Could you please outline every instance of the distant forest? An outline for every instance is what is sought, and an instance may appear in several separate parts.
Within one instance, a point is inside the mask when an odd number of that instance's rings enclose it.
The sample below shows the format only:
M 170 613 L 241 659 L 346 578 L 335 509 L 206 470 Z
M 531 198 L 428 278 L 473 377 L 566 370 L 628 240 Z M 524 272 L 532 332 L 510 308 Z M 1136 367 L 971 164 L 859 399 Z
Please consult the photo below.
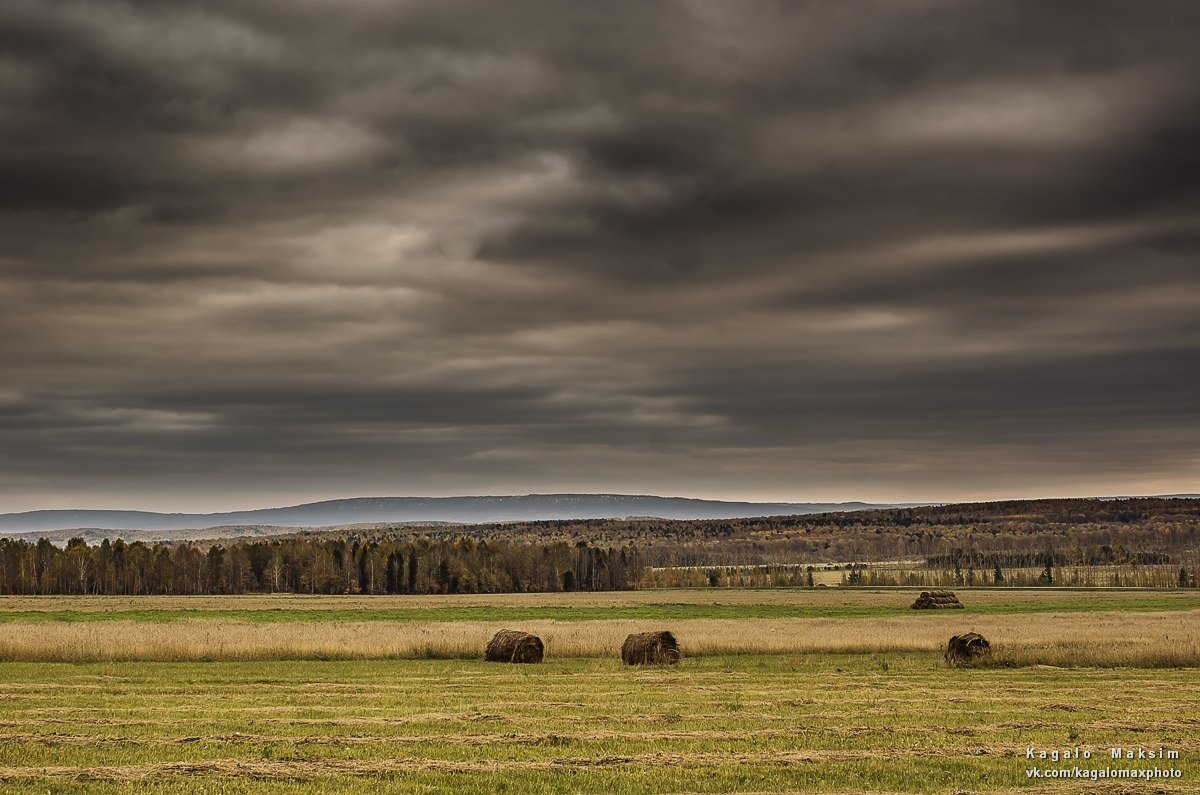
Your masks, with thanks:
M 648 519 L 523 522 L 492 525 L 352 528 L 331 532 L 311 531 L 262 539 L 159 543 L 108 541 L 93 546 L 75 538 L 61 548 L 46 541 L 0 539 L 0 594 L 213 594 L 257 592 L 403 594 L 608 590 L 670 585 L 811 585 L 813 568 L 840 569 L 846 585 L 933 584 L 982 585 L 1147 585 L 1195 587 L 1200 576 L 1200 499 L 1130 499 L 1126 500 L 1048 500 L 956 505 L 751 519 L 678 521 Z
M 540 546 L 501 540 L 419 538 L 401 540 L 369 540 L 338 538 L 307 538 L 261 541 L 242 541 L 204 546 L 188 542 L 165 544 L 113 541 L 90 546 L 74 538 L 62 550 L 44 539 L 36 543 L 0 539 L 0 594 L 232 594 L 270 592 L 317 594 L 405 594 L 534 592 L 629 589 L 640 580 L 643 566 L 633 550 L 558 543 Z

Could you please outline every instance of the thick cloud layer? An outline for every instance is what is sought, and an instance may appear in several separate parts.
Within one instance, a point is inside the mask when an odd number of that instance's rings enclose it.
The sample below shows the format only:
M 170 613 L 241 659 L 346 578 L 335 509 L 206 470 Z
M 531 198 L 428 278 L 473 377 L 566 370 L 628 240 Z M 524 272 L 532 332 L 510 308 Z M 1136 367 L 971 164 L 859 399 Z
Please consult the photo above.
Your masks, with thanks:
M 7 1 L 0 19 L 0 509 L 101 505 L 207 510 L 358 494 L 436 494 L 578 490 L 791 500 L 902 500 L 1200 490 L 1200 87 L 1200 7 L 1193 3 L 881 2 L 476 3 L 277 0 L 147 3 Z

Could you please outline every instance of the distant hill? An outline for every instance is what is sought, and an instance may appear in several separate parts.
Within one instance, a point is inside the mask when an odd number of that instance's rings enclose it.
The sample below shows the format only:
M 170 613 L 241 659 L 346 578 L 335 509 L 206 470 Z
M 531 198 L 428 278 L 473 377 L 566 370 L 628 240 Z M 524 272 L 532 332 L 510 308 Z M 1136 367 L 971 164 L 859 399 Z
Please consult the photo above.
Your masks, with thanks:
M 312 527 L 296 527 L 277 525 L 238 525 L 183 529 L 123 529 L 75 528 L 17 533 L 0 531 L 0 537 L 35 542 L 43 538 L 58 546 L 65 546 L 71 539 L 80 538 L 90 545 L 98 544 L 105 540 L 114 541 L 118 539 L 126 542 L 165 543 L 188 541 L 205 542 L 209 541 L 248 540 L 259 538 L 301 537 L 316 534 L 333 536 L 343 532 L 371 530 L 378 531 L 428 533 L 449 528 L 465 528 L 485 525 L 460 525 L 451 523 L 427 521 L 422 522 L 354 523 L 343 525 Z
M 192 514 L 112 510 L 44 510 L 0 515 L 0 535 L 40 533 L 81 528 L 96 530 L 198 530 L 236 526 L 305 528 L 366 523 L 450 522 L 463 524 L 546 520 L 620 518 L 633 516 L 669 519 L 721 519 L 847 511 L 896 506 L 861 503 L 772 503 L 732 502 L 671 497 L 606 494 L 538 494 L 517 496 L 438 497 L 372 497 L 332 500 L 295 506 L 220 513 Z
M 139 541 L 147 543 L 186 541 L 222 541 L 232 539 L 250 539 L 315 531 L 305 528 L 294 528 L 275 526 L 255 526 L 239 525 L 197 529 L 128 529 L 76 528 L 22 532 L 0 531 L 0 537 L 35 542 L 43 538 L 58 546 L 65 546 L 72 538 L 80 538 L 90 545 L 98 544 L 105 540 L 114 541 L 119 539 L 128 543 Z M 333 531 L 341 528 L 321 528 Z

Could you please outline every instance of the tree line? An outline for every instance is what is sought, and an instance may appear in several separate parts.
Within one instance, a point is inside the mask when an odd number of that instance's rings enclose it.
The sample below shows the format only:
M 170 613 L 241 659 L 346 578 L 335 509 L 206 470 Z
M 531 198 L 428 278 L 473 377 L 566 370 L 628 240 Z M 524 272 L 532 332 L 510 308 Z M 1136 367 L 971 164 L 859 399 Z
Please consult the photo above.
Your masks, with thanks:
M 1141 566 L 1168 564 L 1173 562 L 1171 555 L 1165 552 L 1128 549 L 1120 544 L 1106 544 L 1079 548 L 1007 551 L 991 551 L 985 552 L 955 548 L 949 553 L 925 556 L 926 563 L 931 567 L 943 567 L 952 566 L 957 569 L 966 566 L 973 568 L 1008 567 L 1030 567 L 1040 565 L 1063 566 L 1067 565 L 1096 566 L 1122 565 Z
M 43 538 L 35 543 L 26 540 L 0 539 L 0 594 L 94 594 L 98 595 L 288 593 L 319 594 L 421 594 L 622 590 L 636 586 L 644 569 L 636 549 L 606 548 L 582 542 L 536 545 L 500 540 L 407 538 L 390 540 L 288 538 L 283 540 L 232 541 L 226 544 L 158 543 L 108 541 L 93 546 L 76 537 L 60 548 Z

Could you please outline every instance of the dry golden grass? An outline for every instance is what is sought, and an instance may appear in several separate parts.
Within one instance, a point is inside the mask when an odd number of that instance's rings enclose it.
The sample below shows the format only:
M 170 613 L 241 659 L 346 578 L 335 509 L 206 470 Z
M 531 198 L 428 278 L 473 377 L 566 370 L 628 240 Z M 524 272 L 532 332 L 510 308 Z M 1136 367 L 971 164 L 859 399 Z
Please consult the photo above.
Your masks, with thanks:
M 1166 659 L 1181 665 L 1200 665 L 1200 611 L 1055 613 L 968 615 L 956 610 L 948 615 L 924 613 L 881 618 L 687 619 L 670 620 L 524 621 L 519 628 L 537 634 L 545 641 L 549 657 L 615 657 L 625 636 L 631 632 L 670 628 L 679 639 L 685 655 L 835 651 L 877 652 L 939 649 L 951 635 L 973 630 L 986 635 L 997 648 L 997 661 L 1010 664 L 1143 665 Z M 355 659 L 390 658 L 479 658 L 488 639 L 507 624 L 481 621 L 425 622 L 252 622 L 230 619 L 195 619 L 167 623 L 136 621 L 11 623 L 4 626 L 0 641 L 0 661 Z

